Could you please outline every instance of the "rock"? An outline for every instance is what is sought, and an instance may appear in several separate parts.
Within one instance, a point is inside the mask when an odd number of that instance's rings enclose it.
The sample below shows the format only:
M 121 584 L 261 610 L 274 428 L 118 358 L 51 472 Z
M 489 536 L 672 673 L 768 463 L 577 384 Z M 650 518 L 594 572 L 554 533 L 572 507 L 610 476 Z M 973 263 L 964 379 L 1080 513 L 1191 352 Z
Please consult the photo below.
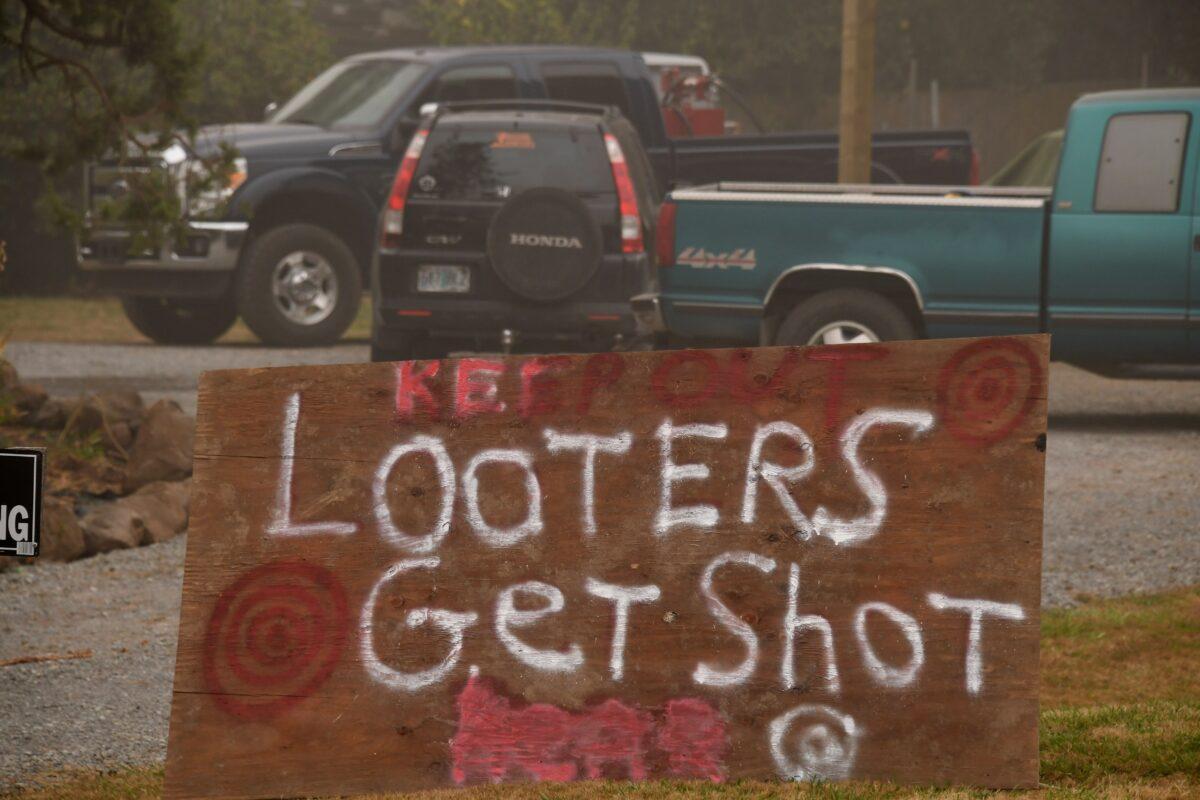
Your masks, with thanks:
M 94 508 L 84 518 L 81 524 L 87 552 L 91 554 L 129 548 L 166 541 L 183 532 L 187 528 L 190 480 L 171 482 L 152 482 L 130 495 Z
M 141 519 L 145 534 L 141 544 L 159 543 L 171 539 L 186 529 L 188 520 L 188 505 L 190 490 L 190 480 L 174 482 L 155 482 L 142 487 L 135 493 L 115 502 L 130 510 Z
M 127 452 L 132 444 L 134 439 L 134 433 L 128 424 L 124 422 L 116 422 L 109 425 L 109 432 L 112 434 L 110 439 L 107 433 L 104 440 L 106 448 L 113 449 L 117 447 Z
M 87 431 L 101 429 L 100 416 L 104 415 L 110 427 L 117 424 L 127 425 L 131 431 L 138 429 L 145 414 L 145 408 L 141 395 L 133 390 L 101 392 L 85 399 L 80 421 L 83 425 L 83 417 L 87 417 L 89 427 L 81 429 Z
M 38 387 L 29 387 L 29 389 L 42 395 L 40 402 L 34 397 L 28 398 L 35 406 L 28 424 L 45 429 L 62 429 L 69 423 L 72 432 L 84 435 L 104 430 L 105 420 L 111 429 L 114 425 L 126 425 L 131 433 L 139 427 L 146 413 L 140 393 L 133 391 L 117 391 L 100 393 L 83 398 L 57 399 L 46 400 L 44 392 Z
M 48 394 L 40 385 L 32 384 L 20 384 L 7 390 L 9 398 L 17 410 L 26 416 L 35 414 L 48 400 Z
M 92 402 L 92 398 L 79 398 L 71 402 L 71 410 L 64 424 L 63 428 L 69 428 L 70 432 L 79 435 L 86 435 L 96 431 L 101 431 L 103 427 L 103 421 L 100 408 Z
M 128 427 L 130 431 L 136 429 L 140 423 L 144 413 L 141 395 L 134 391 L 117 391 L 101 393 L 66 402 L 63 407 L 66 414 L 64 425 L 69 424 L 71 432 L 83 435 L 99 432 L 107 439 L 104 428 L 120 424 Z
M 50 561 L 72 561 L 84 555 L 86 549 L 83 532 L 71 503 L 65 499 L 54 497 L 48 497 L 43 501 L 41 532 L 41 541 L 39 549 L 39 559 Z
M 156 481 L 175 481 L 191 476 L 192 468 L 194 422 L 174 401 L 160 400 L 148 409 L 134 440 L 127 465 L 124 486 L 125 492 L 132 492 L 143 486 Z
M 126 549 L 139 546 L 146 537 L 147 533 L 142 517 L 133 509 L 125 506 L 118 500 L 93 509 L 85 515 L 81 524 L 87 554 L 101 553 L 119 549 Z
M 80 401 L 78 400 L 51 399 L 44 402 L 33 414 L 29 422 L 33 427 L 45 429 L 61 429 L 72 414 Z
M 47 396 L 44 390 L 37 386 L 21 384 L 15 368 L 8 362 L 0 357 L 0 408 L 10 413 L 15 410 L 17 418 L 22 420 L 44 403 Z
M 0 358 L 0 392 L 11 390 L 20 384 L 19 376 L 15 366 L 5 359 Z

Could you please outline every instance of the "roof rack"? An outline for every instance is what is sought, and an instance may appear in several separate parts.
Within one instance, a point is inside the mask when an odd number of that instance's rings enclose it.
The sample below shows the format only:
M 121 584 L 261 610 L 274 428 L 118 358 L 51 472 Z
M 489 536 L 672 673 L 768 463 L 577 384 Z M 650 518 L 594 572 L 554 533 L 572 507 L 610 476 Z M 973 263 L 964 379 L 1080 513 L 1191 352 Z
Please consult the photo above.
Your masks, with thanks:
M 427 104 L 437 107 L 428 113 L 439 114 L 445 111 L 500 110 L 524 110 L 569 112 L 607 116 L 620 113 L 617 107 L 577 102 L 536 99 L 502 99 L 497 100 L 457 101 Z M 423 111 L 427 106 L 422 106 L 422 116 L 428 115 Z

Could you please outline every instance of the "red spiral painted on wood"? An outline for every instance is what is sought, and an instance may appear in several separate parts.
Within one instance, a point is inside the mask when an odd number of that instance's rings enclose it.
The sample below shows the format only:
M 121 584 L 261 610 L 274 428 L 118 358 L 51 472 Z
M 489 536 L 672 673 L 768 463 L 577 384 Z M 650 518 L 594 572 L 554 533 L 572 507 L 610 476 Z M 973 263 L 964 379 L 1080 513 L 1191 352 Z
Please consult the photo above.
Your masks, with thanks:
M 301 562 L 275 562 L 252 569 L 223 591 L 218 598 L 206 630 L 203 654 L 203 673 L 207 690 L 222 709 L 242 719 L 262 720 L 277 716 L 315 692 L 328 678 L 340 659 L 346 640 L 348 612 L 344 590 L 329 570 Z
M 1045 378 L 1037 357 L 1028 347 L 1019 341 L 1000 339 L 988 339 L 971 343 L 956 351 L 942 368 L 938 381 L 937 398 L 940 420 L 955 437 L 970 444 L 989 445 L 1008 437 L 1029 413 L 1044 390 Z

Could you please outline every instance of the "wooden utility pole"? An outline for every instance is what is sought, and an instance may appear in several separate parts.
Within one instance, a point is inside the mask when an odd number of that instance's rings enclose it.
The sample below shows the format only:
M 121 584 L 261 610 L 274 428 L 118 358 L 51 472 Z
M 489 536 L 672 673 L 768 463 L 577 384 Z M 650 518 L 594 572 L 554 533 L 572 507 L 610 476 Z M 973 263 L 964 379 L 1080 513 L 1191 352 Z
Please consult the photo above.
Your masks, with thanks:
M 838 179 L 840 183 L 870 183 L 872 115 L 874 83 L 874 53 L 876 0 L 843 0 L 842 68 L 841 72 Z

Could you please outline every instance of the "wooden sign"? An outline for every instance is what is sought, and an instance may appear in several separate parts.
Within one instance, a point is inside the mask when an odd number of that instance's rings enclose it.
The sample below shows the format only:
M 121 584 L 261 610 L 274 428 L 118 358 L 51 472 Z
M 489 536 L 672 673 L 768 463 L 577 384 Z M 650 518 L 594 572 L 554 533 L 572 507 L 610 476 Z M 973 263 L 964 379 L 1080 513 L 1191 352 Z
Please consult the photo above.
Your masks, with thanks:
M 866 345 L 497 358 L 209 372 L 201 380 L 194 488 L 167 764 L 167 796 L 176 798 L 338 795 L 511 781 L 601 779 L 873 779 L 1020 788 L 1037 784 L 1040 566 L 1048 338 L 1026 337 Z

